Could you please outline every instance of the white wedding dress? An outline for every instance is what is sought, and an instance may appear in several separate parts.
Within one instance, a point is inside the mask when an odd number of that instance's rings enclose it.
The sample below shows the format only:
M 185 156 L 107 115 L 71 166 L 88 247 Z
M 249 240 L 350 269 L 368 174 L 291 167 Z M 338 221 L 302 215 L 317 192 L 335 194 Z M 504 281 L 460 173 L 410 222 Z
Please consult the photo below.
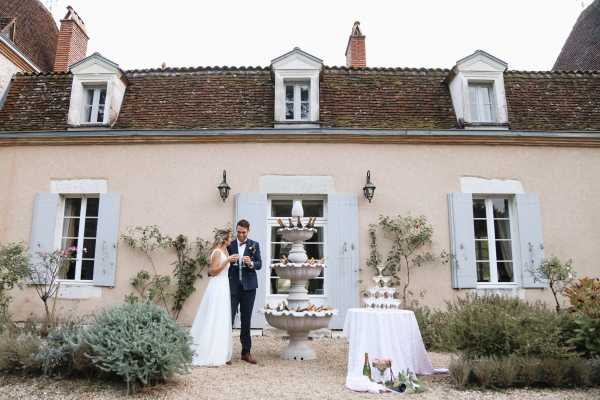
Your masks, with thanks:
M 194 354 L 192 364 L 196 366 L 220 366 L 231 360 L 233 343 L 232 334 L 231 307 L 230 290 L 228 276 L 229 265 L 216 276 L 209 278 L 209 282 L 193 322 L 190 333 L 193 340 L 192 347 Z M 219 258 L 221 263 L 226 262 L 227 256 L 220 249 L 214 249 L 210 256 L 210 260 L 214 256 Z

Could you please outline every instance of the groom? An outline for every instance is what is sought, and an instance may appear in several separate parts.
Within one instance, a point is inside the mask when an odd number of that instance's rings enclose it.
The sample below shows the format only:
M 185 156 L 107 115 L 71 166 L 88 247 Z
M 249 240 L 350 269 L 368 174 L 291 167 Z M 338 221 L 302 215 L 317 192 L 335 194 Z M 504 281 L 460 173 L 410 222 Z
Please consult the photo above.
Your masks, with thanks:
M 247 220 L 241 219 L 237 224 L 236 229 L 237 239 L 229 244 L 228 251 L 230 255 L 239 254 L 239 261 L 231 264 L 228 272 L 229 276 L 232 318 L 232 325 L 239 305 L 241 317 L 241 328 L 240 339 L 242 346 L 241 359 L 251 364 L 256 364 L 256 360 L 251 354 L 251 336 L 250 332 L 252 312 L 258 285 L 256 270 L 260 270 L 262 266 L 259 243 L 247 238 L 250 230 L 250 225 Z

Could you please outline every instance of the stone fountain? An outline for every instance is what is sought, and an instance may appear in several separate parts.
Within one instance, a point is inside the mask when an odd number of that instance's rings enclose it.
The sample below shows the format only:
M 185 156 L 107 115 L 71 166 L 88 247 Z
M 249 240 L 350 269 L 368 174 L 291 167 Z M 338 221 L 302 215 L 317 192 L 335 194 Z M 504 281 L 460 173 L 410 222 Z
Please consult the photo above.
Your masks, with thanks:
M 318 231 L 304 220 L 302 204 L 300 200 L 294 200 L 292 211 L 292 219 L 297 221 L 296 225 L 291 224 L 287 227 L 281 227 L 278 231 L 282 236 L 284 241 L 292 243 L 292 247 L 287 257 L 271 266 L 280 278 L 291 280 L 291 285 L 286 303 L 280 304 L 275 309 L 267 305 L 264 310 L 267 322 L 273 327 L 287 331 L 289 336 L 289 344 L 282 354 L 282 358 L 288 360 L 311 360 L 316 358 L 316 354 L 309 344 L 308 335 L 310 331 L 326 328 L 337 311 L 329 307 L 324 306 L 318 307 L 310 304 L 306 285 L 309 280 L 318 277 L 325 268 L 325 262 L 308 259 L 303 243 L 311 238 Z

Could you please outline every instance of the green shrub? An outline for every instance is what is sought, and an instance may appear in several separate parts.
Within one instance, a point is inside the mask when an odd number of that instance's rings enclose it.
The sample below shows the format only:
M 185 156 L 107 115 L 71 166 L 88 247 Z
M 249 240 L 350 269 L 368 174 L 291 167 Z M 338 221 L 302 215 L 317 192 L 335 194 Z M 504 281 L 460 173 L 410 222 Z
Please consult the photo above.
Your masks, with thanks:
M 448 340 L 447 347 L 454 347 L 468 358 L 497 357 L 505 357 L 513 354 L 523 356 L 563 358 L 570 356 L 570 350 L 564 342 L 563 330 L 565 315 L 548 310 L 542 303 L 531 304 L 515 299 L 498 296 L 469 296 L 448 304 L 447 319 L 446 327 L 440 327 L 447 330 Z
M 41 345 L 41 341 L 39 337 L 31 334 L 22 334 L 16 335 L 6 332 L 0 336 L 0 371 L 7 373 L 34 373 L 40 371 L 40 364 L 35 356 L 39 350 Z
M 129 392 L 140 386 L 152 385 L 163 381 L 176 373 L 185 373 L 189 371 L 192 358 L 191 339 L 187 331 L 181 328 L 166 312 L 153 304 L 145 303 L 126 304 L 107 310 L 98 315 L 92 325 L 85 333 L 85 339 L 92 349 L 90 357 L 94 364 L 102 370 L 118 376 L 125 380 Z
M 69 376 L 81 373 L 88 372 L 92 369 L 92 364 L 90 360 L 86 355 L 91 350 L 84 340 L 84 330 L 80 321 L 69 321 L 54 328 L 50 331 L 39 351 L 36 355 L 36 360 L 40 363 L 43 374 L 51 376 Z
M 498 359 L 491 357 L 475 359 L 460 358 L 451 362 L 449 369 L 451 382 L 455 386 L 462 389 L 472 387 L 491 389 L 527 387 L 546 387 L 557 388 L 576 387 L 580 388 L 599 384 L 594 382 L 592 377 L 594 369 L 592 361 L 579 358 L 561 359 L 549 358 L 539 359 L 528 357 L 509 356 Z
M 415 314 L 420 330 L 423 341 L 428 351 L 449 352 L 455 351 L 455 347 L 449 337 L 447 328 L 448 324 L 448 314 L 439 310 L 433 310 L 427 307 L 420 307 L 416 306 L 411 308 Z
M 568 338 L 568 343 L 574 345 L 578 352 L 582 353 L 585 357 L 596 357 L 600 356 L 600 318 L 595 318 L 579 312 L 575 317 L 574 322 L 575 326 L 571 333 L 573 334 L 569 340 Z

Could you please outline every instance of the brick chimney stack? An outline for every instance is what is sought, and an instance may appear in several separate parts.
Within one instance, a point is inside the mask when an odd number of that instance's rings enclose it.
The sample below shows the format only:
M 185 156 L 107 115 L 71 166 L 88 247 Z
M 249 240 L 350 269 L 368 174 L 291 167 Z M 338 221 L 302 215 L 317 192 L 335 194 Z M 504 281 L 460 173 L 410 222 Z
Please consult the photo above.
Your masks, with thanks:
M 81 19 L 71 6 L 67 6 L 67 13 L 61 22 L 56 51 L 54 67 L 54 71 L 68 71 L 69 66 L 86 57 L 87 43 L 89 38 L 86 32 L 84 24 Z
M 353 26 L 351 35 L 350 35 L 347 46 L 345 56 L 346 54 L 346 67 L 352 67 L 357 68 L 366 67 L 366 54 L 365 37 L 362 33 L 360 29 L 360 22 L 356 21 Z

